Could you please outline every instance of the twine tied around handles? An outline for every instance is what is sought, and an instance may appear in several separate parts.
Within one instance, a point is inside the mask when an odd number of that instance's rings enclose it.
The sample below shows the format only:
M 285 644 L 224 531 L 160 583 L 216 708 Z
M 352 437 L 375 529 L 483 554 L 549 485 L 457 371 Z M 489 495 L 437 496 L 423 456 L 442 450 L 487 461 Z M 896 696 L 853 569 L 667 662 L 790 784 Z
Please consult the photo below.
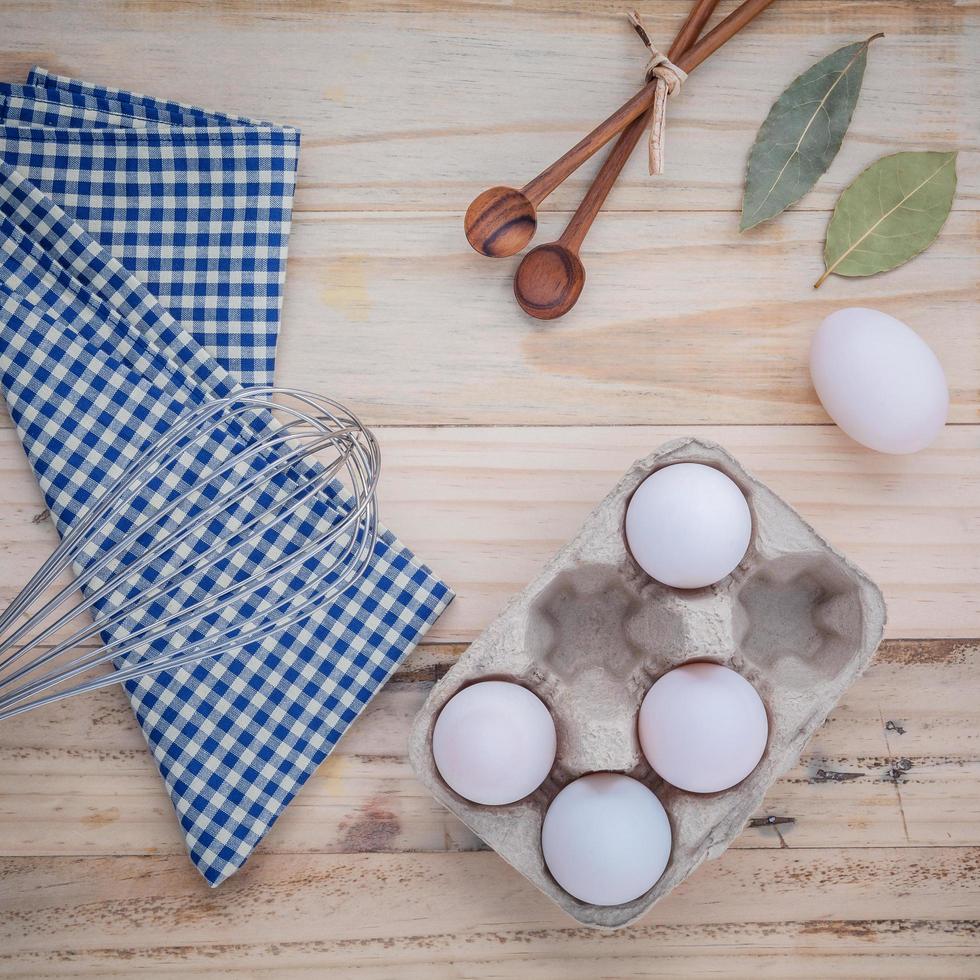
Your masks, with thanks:
M 687 78 L 687 73 L 676 65 L 662 52 L 655 46 L 643 25 L 638 13 L 634 10 L 629 10 L 627 15 L 636 32 L 650 52 L 651 58 L 646 69 L 646 77 L 648 81 L 657 80 L 652 108 L 651 123 L 648 143 L 649 171 L 650 175 L 662 175 L 664 167 L 666 108 L 668 98 L 678 92 Z

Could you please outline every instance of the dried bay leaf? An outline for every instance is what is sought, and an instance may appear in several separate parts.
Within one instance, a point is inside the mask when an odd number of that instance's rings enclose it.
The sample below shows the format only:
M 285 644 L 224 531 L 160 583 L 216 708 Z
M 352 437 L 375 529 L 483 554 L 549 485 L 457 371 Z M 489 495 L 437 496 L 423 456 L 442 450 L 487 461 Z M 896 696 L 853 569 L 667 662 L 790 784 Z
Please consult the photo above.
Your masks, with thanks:
M 824 253 L 825 271 L 814 286 L 819 287 L 830 274 L 852 277 L 866 276 L 893 269 L 925 250 L 934 240 L 948 217 L 956 187 L 956 152 L 903 152 L 883 157 L 866 169 L 840 196 L 828 226 Z
M 870 42 L 884 35 L 878 34 L 866 40 L 850 44 L 825 57 L 793 81 L 774 104 L 758 133 L 748 160 L 740 226 L 742 232 L 777 215 L 804 196 L 827 169 L 839 150 L 853 114 L 862 84 Z

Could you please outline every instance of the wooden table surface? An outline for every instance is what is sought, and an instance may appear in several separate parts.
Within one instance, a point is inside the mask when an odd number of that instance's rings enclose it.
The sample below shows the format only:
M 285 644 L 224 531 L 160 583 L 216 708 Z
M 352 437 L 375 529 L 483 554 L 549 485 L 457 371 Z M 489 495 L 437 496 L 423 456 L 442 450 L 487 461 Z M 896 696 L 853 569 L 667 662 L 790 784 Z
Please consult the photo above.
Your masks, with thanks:
M 969 0 L 781 0 L 696 74 L 670 111 L 667 175 L 649 179 L 642 151 L 630 163 L 582 251 L 590 281 L 573 315 L 548 325 L 523 317 L 510 296 L 515 260 L 484 261 L 465 246 L 460 211 L 483 186 L 526 181 L 635 90 L 645 59 L 618 2 L 327 2 L 1 0 L 0 79 L 20 82 L 34 63 L 70 75 L 303 127 L 303 146 L 283 322 L 279 380 L 325 392 L 356 408 L 378 430 L 385 457 L 383 516 L 459 593 L 454 605 L 296 799 L 242 871 L 212 892 L 189 863 L 168 798 L 121 692 L 109 690 L 0 725 L 0 971 L 8 975 L 98 976 L 565 977 L 631 976 L 980 977 L 980 460 L 978 282 L 977 5 Z M 406 733 L 433 682 L 574 530 L 635 457 L 682 433 L 719 440 L 882 585 L 889 605 L 888 636 L 871 668 L 845 697 L 792 772 L 773 787 L 761 812 L 796 817 L 789 830 L 747 829 L 724 856 L 704 866 L 636 926 L 610 935 L 579 928 L 423 792 L 406 762 Z M 952 389 L 951 422 L 934 448 L 908 459 L 865 453 L 829 424 L 807 380 L 807 342 L 823 315 L 846 304 L 875 306 L 908 321 L 940 355 Z M 845 147 L 817 188 L 792 212 L 740 238 L 736 228 L 744 161 L 756 130 L 779 91 L 819 56 L 880 30 Z M 961 148 L 955 208 L 934 247 L 904 268 L 872 279 L 831 281 L 815 293 L 824 227 L 838 192 L 875 158 L 897 150 Z M 0 601 L 8 601 L 55 543 L 36 487 L 6 415 L 0 419 Z M 555 238 L 595 170 L 593 162 L 546 202 L 538 241 Z M 639 7 L 657 40 L 670 40 L 688 0 L 645 1 Z M 844 784 L 817 780 L 819 768 L 861 774 Z

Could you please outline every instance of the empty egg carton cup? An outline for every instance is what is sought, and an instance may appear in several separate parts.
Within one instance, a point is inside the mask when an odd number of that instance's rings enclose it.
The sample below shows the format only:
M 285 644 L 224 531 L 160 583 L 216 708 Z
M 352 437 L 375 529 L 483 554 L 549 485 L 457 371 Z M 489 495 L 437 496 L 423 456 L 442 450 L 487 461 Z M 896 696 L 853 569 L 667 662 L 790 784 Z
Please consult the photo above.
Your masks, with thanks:
M 793 509 L 747 472 L 721 446 L 693 439 L 674 440 L 633 465 L 573 538 L 439 681 L 416 718 L 410 738 L 410 759 L 423 785 L 473 831 L 577 921 L 600 928 L 618 928 L 636 920 L 707 859 L 720 856 L 754 814 L 772 783 L 796 763 L 806 742 L 871 659 L 881 639 L 885 618 L 884 598 L 871 580 L 818 536 Z M 671 858 L 662 876 L 646 894 L 620 906 L 584 904 L 563 890 L 549 873 L 541 851 L 541 827 L 548 806 L 561 789 L 584 774 L 602 771 L 625 773 L 655 792 L 668 813 L 673 837 Z M 640 703 L 654 681 L 674 667 L 693 660 L 712 661 L 735 669 L 759 691 L 769 715 L 769 742 L 760 763 L 746 779 L 726 791 L 703 795 L 683 791 L 664 782 L 650 767 L 640 749 L 636 725 Z M 636 563 L 626 547 L 623 519 L 637 485 L 659 468 L 681 462 L 703 463 L 721 470 L 741 488 L 752 512 L 752 538 L 744 559 L 730 576 L 708 589 L 678 590 L 653 581 Z M 463 687 L 484 679 L 511 680 L 533 690 L 549 708 L 557 729 L 557 756 L 549 776 L 533 794 L 511 805 L 487 806 L 469 802 L 452 791 L 440 777 L 432 756 L 433 725 L 444 704 Z

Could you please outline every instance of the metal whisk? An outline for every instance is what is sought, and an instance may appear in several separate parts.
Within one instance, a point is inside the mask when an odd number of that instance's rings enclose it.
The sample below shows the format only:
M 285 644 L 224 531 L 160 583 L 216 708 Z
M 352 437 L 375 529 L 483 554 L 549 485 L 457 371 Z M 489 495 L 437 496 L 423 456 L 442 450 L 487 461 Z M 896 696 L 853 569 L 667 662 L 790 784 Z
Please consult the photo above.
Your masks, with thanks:
M 276 638 L 356 583 L 366 570 L 377 540 L 376 488 L 381 458 L 374 435 L 349 411 L 332 400 L 291 388 L 247 389 L 179 414 L 171 426 L 128 463 L 120 463 L 111 485 L 97 497 L 0 618 L 0 720 L 70 696 L 259 645 Z M 58 582 L 71 567 L 76 575 L 68 585 Z

